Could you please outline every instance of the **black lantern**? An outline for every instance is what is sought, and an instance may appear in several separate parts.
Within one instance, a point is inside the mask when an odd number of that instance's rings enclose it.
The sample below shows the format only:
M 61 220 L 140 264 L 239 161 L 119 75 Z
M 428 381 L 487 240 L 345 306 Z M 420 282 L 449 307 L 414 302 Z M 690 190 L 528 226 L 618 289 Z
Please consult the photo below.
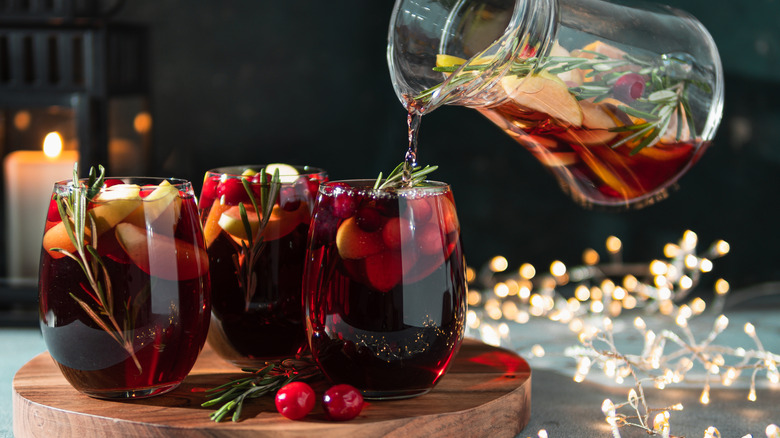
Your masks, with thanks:
M 34 303 L 42 233 L 53 182 L 72 176 L 73 162 L 78 161 L 82 177 L 92 165 L 103 164 L 111 174 L 145 174 L 149 167 L 152 121 L 149 98 L 147 32 L 144 27 L 112 21 L 111 17 L 122 6 L 122 1 L 76 0 L 0 0 L 0 153 L 3 163 L 0 185 L 3 191 L 2 220 L 2 256 L 0 260 L 0 311 L 26 302 Z M 56 150 L 44 151 L 44 143 Z M 58 145 L 64 151 L 54 156 Z

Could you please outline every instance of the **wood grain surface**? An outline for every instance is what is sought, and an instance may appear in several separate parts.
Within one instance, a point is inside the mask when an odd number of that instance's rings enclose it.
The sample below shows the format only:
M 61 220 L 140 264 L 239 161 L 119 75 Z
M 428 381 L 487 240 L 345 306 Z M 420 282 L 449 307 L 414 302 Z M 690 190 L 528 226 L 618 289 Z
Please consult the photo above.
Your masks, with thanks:
M 525 360 L 512 352 L 467 339 L 448 373 L 432 391 L 425 395 L 405 400 L 368 402 L 358 418 L 344 422 L 328 421 L 319 405 L 304 420 L 290 421 L 276 412 L 272 396 L 252 400 L 245 405 L 242 421 L 215 423 L 208 418 L 212 409 L 199 406 L 205 399 L 203 390 L 217 386 L 241 375 L 241 371 L 220 359 L 207 345 L 190 374 L 179 387 L 170 393 L 148 399 L 127 401 L 106 401 L 87 397 L 71 387 L 61 374 L 48 353 L 39 354 L 18 371 L 13 382 L 13 428 L 16 438 L 37 437 L 77 437 L 82 438 L 99 436 L 156 437 L 373 437 L 379 436 L 396 437 L 515 437 L 529 421 L 531 405 L 531 372 Z

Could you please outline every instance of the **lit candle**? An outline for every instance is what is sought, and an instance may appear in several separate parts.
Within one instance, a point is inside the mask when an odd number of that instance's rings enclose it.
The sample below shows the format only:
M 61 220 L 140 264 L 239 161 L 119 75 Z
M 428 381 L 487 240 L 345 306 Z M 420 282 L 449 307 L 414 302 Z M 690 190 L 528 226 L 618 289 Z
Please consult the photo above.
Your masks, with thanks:
M 5 188 L 6 240 L 7 278 L 12 279 L 24 279 L 37 278 L 44 225 L 53 188 L 55 182 L 72 177 L 74 163 L 78 161 L 78 151 L 62 151 L 62 139 L 58 133 L 52 132 L 45 137 L 42 151 L 22 150 L 9 153 L 4 162 Z

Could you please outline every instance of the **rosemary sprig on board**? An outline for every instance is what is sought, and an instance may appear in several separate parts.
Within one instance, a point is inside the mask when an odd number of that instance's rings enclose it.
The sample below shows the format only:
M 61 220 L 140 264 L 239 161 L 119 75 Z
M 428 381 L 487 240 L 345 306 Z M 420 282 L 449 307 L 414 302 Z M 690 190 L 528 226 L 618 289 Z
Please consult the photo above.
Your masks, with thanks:
M 316 365 L 310 357 L 296 359 L 287 359 L 277 363 L 271 363 L 260 369 L 243 368 L 243 371 L 251 373 L 251 375 L 239 378 L 214 388 L 207 390 L 209 400 L 200 405 L 204 407 L 220 406 L 217 410 L 209 415 L 214 422 L 220 422 L 228 416 L 235 422 L 240 421 L 245 401 L 274 394 L 285 385 L 294 381 L 302 381 L 313 380 L 321 375 Z

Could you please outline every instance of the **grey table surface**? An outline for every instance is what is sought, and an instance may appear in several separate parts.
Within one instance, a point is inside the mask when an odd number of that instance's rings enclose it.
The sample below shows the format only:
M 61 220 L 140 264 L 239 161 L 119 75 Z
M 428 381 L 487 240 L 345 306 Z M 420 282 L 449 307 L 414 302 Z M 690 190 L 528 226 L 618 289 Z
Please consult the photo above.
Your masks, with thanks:
M 581 383 L 574 382 L 572 378 L 575 366 L 573 360 L 555 352 L 576 343 L 574 336 L 562 324 L 541 320 L 530 324 L 511 326 L 510 335 L 501 343 L 526 357 L 532 368 L 532 412 L 530 421 L 519 437 L 537 437 L 542 428 L 551 437 L 613 437 L 601 411 L 602 400 L 609 397 L 616 403 L 626 399 L 629 383 L 619 386 L 594 374 Z M 710 404 L 702 405 L 699 401 L 701 387 L 694 384 L 670 387 L 662 391 L 646 386 L 647 399 L 653 408 L 682 403 L 685 410 L 671 414 L 672 435 L 691 437 L 703 437 L 708 426 L 716 426 L 723 437 L 743 437 L 749 433 L 755 438 L 764 437 L 767 424 L 780 424 L 780 385 L 763 384 L 759 386 L 756 402 L 747 401 L 748 385 L 742 384 L 727 388 L 715 382 L 712 387 Z M 0 437 L 12 437 L 12 382 L 14 374 L 29 360 L 46 349 L 39 331 L 32 328 L 0 328 Z M 774 311 L 761 310 L 730 314 L 731 324 L 720 343 L 738 342 L 748 348 L 751 344 L 741 328 L 746 321 L 754 322 L 766 350 L 777 353 L 780 349 L 780 319 L 773 317 Z M 637 428 L 625 427 L 619 430 L 622 437 L 648 437 L 647 433 Z M 530 357 L 525 354 L 535 344 L 543 345 L 548 353 L 543 357 Z M 702 320 L 703 326 L 712 323 L 706 320 Z

